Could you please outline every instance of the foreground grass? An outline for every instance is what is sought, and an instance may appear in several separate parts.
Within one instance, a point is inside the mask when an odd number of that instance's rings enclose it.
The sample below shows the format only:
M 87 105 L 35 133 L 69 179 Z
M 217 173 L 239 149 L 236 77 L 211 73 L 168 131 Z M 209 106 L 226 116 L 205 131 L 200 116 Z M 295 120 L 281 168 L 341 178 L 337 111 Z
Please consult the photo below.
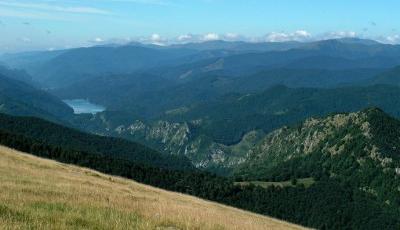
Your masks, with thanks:
M 237 182 L 234 184 L 245 186 L 252 184 L 266 188 L 273 185 L 281 187 L 294 186 L 291 181 L 274 182 L 258 181 L 253 181 L 249 182 Z M 297 179 L 297 184 L 301 184 L 305 186 L 307 188 L 311 186 L 316 181 L 312 178 L 300 178 L 302 179 Z
M 110 176 L 86 169 L 42 159 L 0 146 L 0 229 L 7 229 L 250 229 L 300 229 L 300 227 L 274 219 L 177 193 L 170 192 L 137 183 L 133 181 Z

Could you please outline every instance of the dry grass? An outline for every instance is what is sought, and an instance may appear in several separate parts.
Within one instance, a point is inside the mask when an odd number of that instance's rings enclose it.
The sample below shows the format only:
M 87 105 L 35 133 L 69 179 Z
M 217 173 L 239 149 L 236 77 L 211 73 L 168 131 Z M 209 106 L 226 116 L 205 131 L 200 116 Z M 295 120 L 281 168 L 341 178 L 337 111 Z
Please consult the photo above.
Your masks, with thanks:
M 170 192 L 144 185 L 128 180 L 103 174 L 87 169 L 38 158 L 0 146 L 0 228 L 5 229 L 250 229 L 300 229 L 300 227 L 281 221 L 218 204 L 181 194 Z

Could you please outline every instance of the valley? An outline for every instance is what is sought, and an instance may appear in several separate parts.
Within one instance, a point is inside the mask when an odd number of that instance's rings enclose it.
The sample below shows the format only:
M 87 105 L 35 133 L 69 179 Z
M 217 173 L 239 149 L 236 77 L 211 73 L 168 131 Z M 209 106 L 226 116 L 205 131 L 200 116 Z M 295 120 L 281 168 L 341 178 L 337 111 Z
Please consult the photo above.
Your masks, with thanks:
M 57 161 L 61 168 L 54 169 L 54 176 L 62 174 L 64 179 L 57 178 L 38 188 L 24 188 L 39 193 L 49 187 L 55 203 L 32 204 L 30 198 L 25 209 L 12 202 L 11 192 L 4 210 L 6 215 L 3 220 L 24 226 L 38 217 L 37 226 L 68 228 L 91 226 L 99 228 L 115 225 L 121 228 L 131 223 L 135 228 L 184 229 L 241 229 L 246 218 L 254 229 L 264 229 L 272 219 L 241 211 L 237 214 L 230 208 L 216 211 L 206 202 L 201 218 L 185 210 L 201 201 L 180 200 L 189 195 L 217 203 L 218 207 L 230 206 L 312 228 L 323 229 L 397 229 L 400 225 L 399 175 L 400 163 L 399 143 L 400 93 L 399 77 L 400 53 L 399 45 L 389 45 L 366 39 L 347 38 L 304 42 L 257 43 L 218 41 L 162 46 L 138 43 L 3 55 L 0 59 L 5 66 L 0 68 L 0 144 L 35 156 Z M 71 167 L 76 169 L 82 187 L 99 197 L 112 197 L 116 204 L 90 199 L 83 208 L 53 194 L 72 197 L 71 190 L 59 191 L 54 181 L 71 178 L 68 187 L 75 188 L 77 178 L 62 170 Z M 154 190 L 177 196 L 176 204 L 150 195 Z M 129 188 L 134 190 L 132 205 L 115 193 L 131 194 Z M 117 222 L 99 220 L 106 215 L 115 216 Z M 124 182 L 114 186 L 105 178 Z M 29 166 L 13 165 L 15 172 Z M 161 209 L 163 217 L 149 215 Z M 83 226 L 74 226 L 71 220 L 80 220 Z M 79 219 L 71 210 L 81 213 L 85 218 Z M 34 174 L 48 173 L 45 167 Z M 218 223 L 219 218 L 227 219 L 227 223 Z M 217 213 L 218 219 L 212 219 L 211 213 Z M 94 190 L 96 186 L 103 186 L 100 192 Z M 143 190 L 141 194 L 134 189 L 138 186 Z M 85 191 L 73 189 L 87 197 Z M 38 199 L 43 203 L 43 197 L 33 195 Z M 28 219 L 15 218 L 20 214 Z M 160 201 L 156 205 L 147 200 Z M 26 178 L 35 182 L 39 178 Z M 239 215 L 237 219 L 226 215 Z M 19 182 L 9 181 L 10 186 Z M 40 210 L 37 215 L 31 210 Z
M 295 125 L 309 117 L 320 117 L 336 112 L 351 112 L 372 106 L 381 108 L 395 117 L 400 117 L 400 88 L 380 85 L 381 86 L 347 87 L 332 89 L 323 89 L 307 88 L 295 89 L 278 86 L 259 93 L 232 95 L 220 98 L 216 101 L 200 103 L 174 112 L 170 112 L 153 119 L 145 119 L 133 113 L 115 112 L 108 111 L 91 116 L 82 117 L 76 120 L 78 125 L 83 124 L 82 129 L 99 134 L 120 137 L 146 144 L 166 154 L 174 154 L 187 156 L 198 168 L 202 168 L 225 175 L 230 173 L 237 164 L 242 161 L 252 146 L 256 145 L 261 138 L 272 131 L 285 125 Z
M 155 230 L 279 230 L 283 229 L 354 230 L 400 230 L 400 38 L 399 19 L 400 1 L 391 0 L 371 1 L 266 0 L 258 1 L 204 0 L 0 0 L 0 230 L 54 230 L 150 229 Z

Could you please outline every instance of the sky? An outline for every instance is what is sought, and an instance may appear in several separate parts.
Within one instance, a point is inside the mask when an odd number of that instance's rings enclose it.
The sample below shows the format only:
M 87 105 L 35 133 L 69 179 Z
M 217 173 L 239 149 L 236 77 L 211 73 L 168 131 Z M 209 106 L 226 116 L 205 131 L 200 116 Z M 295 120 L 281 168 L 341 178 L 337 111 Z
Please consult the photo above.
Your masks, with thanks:
M 214 40 L 241 40 L 255 42 L 270 41 L 274 42 L 291 40 L 308 41 L 341 37 L 356 37 L 374 39 L 382 42 L 395 44 L 400 43 L 400 1 L 395 0 L 236 0 L 0 0 L 0 53 L 36 50 L 44 50 L 61 49 L 82 46 L 88 46 L 107 43 L 122 43 L 134 41 L 164 45 L 172 43 L 195 42 Z

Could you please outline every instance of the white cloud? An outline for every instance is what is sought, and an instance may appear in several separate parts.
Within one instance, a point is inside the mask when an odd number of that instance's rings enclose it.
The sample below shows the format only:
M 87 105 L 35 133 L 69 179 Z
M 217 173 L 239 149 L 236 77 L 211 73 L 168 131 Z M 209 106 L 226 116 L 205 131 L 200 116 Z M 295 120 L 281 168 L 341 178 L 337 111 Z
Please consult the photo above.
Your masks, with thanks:
M 155 42 L 160 41 L 161 41 L 161 36 L 158 34 L 152 34 L 151 36 L 151 40 Z
M 246 38 L 245 37 L 240 35 L 236 33 L 225 33 L 227 34 L 223 35 L 223 40 L 232 41 L 246 40 Z
M 62 21 L 72 21 L 72 19 L 71 18 L 61 17 L 58 16 L 53 14 L 50 12 L 22 12 L 18 10 L 3 8 L 5 9 L 0 8 L 0 17 L 7 17 L 28 19 L 44 19 Z
M 384 43 L 393 44 L 399 44 L 400 42 L 400 35 L 396 34 L 397 35 L 392 35 L 381 38 L 378 38 L 379 41 Z
M 225 34 L 225 37 L 231 39 L 235 39 L 239 37 L 239 35 L 235 33 L 229 33 Z
M 165 39 L 161 37 L 162 36 L 156 33 L 155 33 L 151 35 L 150 38 L 150 43 L 156 45 L 165 46 L 168 41 Z
M 108 40 L 106 40 L 100 37 L 96 37 L 96 38 L 89 40 L 88 39 L 88 43 L 94 44 L 93 43 L 97 45 L 100 44 L 104 44 L 108 42 Z
M 272 32 L 266 35 L 264 40 L 268 42 L 276 42 L 295 41 L 310 41 L 308 40 L 312 39 L 312 35 L 308 32 L 304 30 L 298 30 L 292 33 L 276 32 Z
M 220 36 L 218 34 L 214 33 L 209 33 L 204 35 L 202 40 L 204 41 L 208 41 L 219 40 L 220 38 Z
M 104 41 L 104 43 L 110 43 L 125 44 L 129 42 L 135 41 L 143 43 L 159 45 L 163 46 L 173 44 L 181 44 L 193 42 L 195 43 L 202 42 L 219 40 L 232 41 L 259 42 L 283 42 L 290 41 L 309 42 L 321 40 L 351 37 L 356 38 L 354 37 L 366 38 L 352 31 L 340 31 L 323 33 L 314 35 L 305 30 L 295 30 L 297 31 L 287 33 L 283 32 L 272 32 L 260 37 L 247 37 L 240 34 L 230 33 L 220 35 L 216 33 L 198 34 L 193 34 L 189 33 L 170 38 L 164 37 L 161 34 L 155 33 L 148 37 L 141 37 L 121 39 L 112 39 Z M 383 43 L 396 44 L 400 44 L 400 35 L 394 35 L 390 36 L 370 38 Z
M 297 31 L 290 33 L 278 32 L 274 32 L 267 34 L 264 40 L 266 41 L 273 42 L 297 41 L 303 42 L 321 40 L 331 39 L 348 38 L 353 38 L 358 36 L 357 32 L 351 31 L 339 31 L 329 32 L 321 34 L 313 35 L 307 31 L 303 30 L 297 30 Z
M 282 33 L 272 32 L 267 35 L 266 36 L 266 41 L 271 42 L 279 42 L 286 41 L 290 40 L 289 35 L 285 33 Z
M 0 6 L 12 7 L 17 8 L 23 8 L 35 10 L 52 11 L 63 12 L 68 13 L 89 14 L 111 14 L 108 11 L 96 8 L 90 7 L 81 6 L 71 7 L 53 5 L 42 3 L 20 3 L 13 1 L 0 1 Z
M 103 42 L 105 41 L 101 38 L 98 37 L 94 39 L 94 42 Z
M 311 37 L 311 34 L 308 32 L 304 30 L 297 30 L 299 31 L 295 31 L 294 36 L 296 37 L 307 38 Z
M 184 35 L 179 35 L 177 38 L 178 41 L 181 42 L 191 41 L 193 39 L 193 35 L 189 34 L 182 34 Z

